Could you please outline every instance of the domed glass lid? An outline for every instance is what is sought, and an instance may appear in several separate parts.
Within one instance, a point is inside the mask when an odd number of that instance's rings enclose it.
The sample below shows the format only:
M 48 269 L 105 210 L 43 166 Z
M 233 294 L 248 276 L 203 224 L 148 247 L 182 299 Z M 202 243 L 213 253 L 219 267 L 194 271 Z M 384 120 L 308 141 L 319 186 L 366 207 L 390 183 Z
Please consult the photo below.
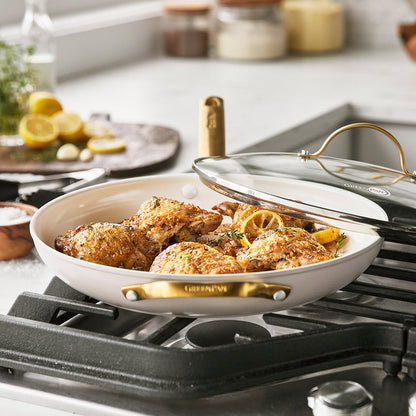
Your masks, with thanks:
M 360 232 L 376 232 L 392 241 L 416 244 L 416 178 L 411 174 L 351 160 L 305 154 L 283 153 L 251 153 L 226 156 L 200 158 L 194 161 L 193 168 L 207 186 L 227 196 L 242 202 L 273 208 L 286 215 Z M 374 202 L 375 211 L 363 213 L 359 211 L 360 198 L 351 202 L 353 193 Z M 316 198 L 314 194 L 317 186 L 329 190 L 322 193 L 328 198 Z M 345 198 L 345 212 L 342 201 L 333 203 L 334 198 Z M 339 194 L 330 192 L 334 188 L 345 190 Z M 296 192 L 300 184 L 303 190 L 298 196 Z M 384 216 L 379 211 L 384 211 Z

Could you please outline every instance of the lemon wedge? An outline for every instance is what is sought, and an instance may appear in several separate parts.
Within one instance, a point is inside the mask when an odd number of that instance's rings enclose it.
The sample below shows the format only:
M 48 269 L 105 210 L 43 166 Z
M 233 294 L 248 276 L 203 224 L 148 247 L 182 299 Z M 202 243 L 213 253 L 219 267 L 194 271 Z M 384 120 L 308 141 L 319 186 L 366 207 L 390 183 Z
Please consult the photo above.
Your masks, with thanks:
M 62 140 L 66 142 L 72 142 L 85 141 L 89 138 L 84 134 L 83 127 L 84 129 L 84 122 L 78 114 L 59 111 L 51 116 L 52 120 L 55 122 L 59 129 L 59 135 Z
M 22 118 L 19 124 L 19 133 L 26 145 L 31 148 L 36 149 L 41 149 L 46 147 L 58 138 L 59 132 L 58 128 L 54 122 L 49 117 L 38 114 L 28 114 Z
M 35 114 L 40 114 L 44 115 L 49 116 L 59 111 L 62 111 L 62 106 L 58 99 L 52 94 L 47 92 L 35 92 L 30 95 L 29 100 L 29 109 L 30 113 Z
M 106 153 L 119 152 L 125 150 L 126 146 L 125 142 L 122 139 L 109 137 L 91 137 L 87 143 L 87 147 L 91 152 L 96 153 Z
M 272 211 L 266 210 L 258 210 L 245 219 L 240 229 L 240 233 L 244 233 L 244 237 L 240 240 L 243 247 L 250 246 L 253 240 L 265 232 L 271 230 L 278 228 L 284 227 L 284 223 L 281 217 L 276 213 Z
M 327 244 L 334 241 L 338 239 L 340 235 L 340 229 L 331 227 L 326 229 L 325 229 L 312 233 L 313 236 L 317 239 L 320 244 Z

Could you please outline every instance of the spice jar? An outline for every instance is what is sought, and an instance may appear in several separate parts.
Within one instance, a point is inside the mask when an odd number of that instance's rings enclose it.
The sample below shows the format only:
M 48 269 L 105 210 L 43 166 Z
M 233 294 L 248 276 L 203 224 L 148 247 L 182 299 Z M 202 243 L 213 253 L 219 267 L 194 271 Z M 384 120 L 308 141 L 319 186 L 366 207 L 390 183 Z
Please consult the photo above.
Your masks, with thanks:
M 286 38 L 283 11 L 280 5 L 280 0 L 219 0 L 216 18 L 216 30 L 215 43 L 216 55 L 221 58 L 243 60 L 265 60 L 278 58 L 286 54 Z
M 332 0 L 286 0 L 284 6 L 288 31 L 288 46 L 290 50 L 299 52 L 314 53 L 334 51 L 340 49 L 344 43 L 344 22 L 343 9 L 342 5 Z
M 164 41 L 165 51 L 167 55 L 179 57 L 202 57 L 208 55 L 209 32 L 209 19 L 210 5 L 207 3 L 173 3 L 172 2 L 164 4 Z

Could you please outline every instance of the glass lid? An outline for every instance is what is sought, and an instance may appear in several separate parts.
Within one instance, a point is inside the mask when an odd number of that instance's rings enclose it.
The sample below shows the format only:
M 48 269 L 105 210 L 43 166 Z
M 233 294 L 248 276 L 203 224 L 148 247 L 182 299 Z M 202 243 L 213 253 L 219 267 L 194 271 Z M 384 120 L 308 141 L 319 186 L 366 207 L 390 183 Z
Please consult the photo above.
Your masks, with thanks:
M 349 230 L 367 233 L 376 233 L 392 241 L 416 244 L 416 177 L 408 172 L 402 172 L 351 160 L 305 154 L 283 153 L 249 153 L 230 156 L 215 156 L 196 159 L 192 167 L 207 186 L 227 196 L 245 203 L 262 206 L 296 218 L 304 219 Z

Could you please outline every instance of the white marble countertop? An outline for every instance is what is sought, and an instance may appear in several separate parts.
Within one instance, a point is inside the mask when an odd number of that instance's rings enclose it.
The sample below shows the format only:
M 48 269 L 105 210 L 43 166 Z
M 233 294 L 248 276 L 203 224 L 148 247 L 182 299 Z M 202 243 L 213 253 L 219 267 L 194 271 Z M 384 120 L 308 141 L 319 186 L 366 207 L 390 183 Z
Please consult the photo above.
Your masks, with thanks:
M 198 112 L 200 99 L 212 95 L 223 97 L 225 104 L 227 152 L 233 153 L 260 143 L 268 138 L 292 129 L 308 120 L 312 120 L 348 103 L 352 104 L 356 115 L 363 119 L 367 117 L 411 123 L 415 123 L 416 105 L 416 67 L 399 47 L 393 50 L 345 51 L 339 54 L 319 56 L 293 56 L 276 62 L 245 63 L 225 62 L 212 59 L 176 59 L 162 57 L 105 71 L 60 83 L 56 93 L 67 111 L 75 111 L 85 118 L 94 112 L 109 112 L 114 121 L 160 124 L 177 129 L 181 135 L 181 146 L 178 157 L 165 172 L 177 172 L 190 170 L 193 159 L 197 156 L 198 136 Z M 21 259 L 0 262 L 1 289 L 0 296 L 0 313 L 7 313 L 17 295 L 23 291 L 42 292 L 54 274 L 46 268 L 33 250 L 31 254 Z M 287 147 L 288 143 L 281 143 L 282 148 Z

